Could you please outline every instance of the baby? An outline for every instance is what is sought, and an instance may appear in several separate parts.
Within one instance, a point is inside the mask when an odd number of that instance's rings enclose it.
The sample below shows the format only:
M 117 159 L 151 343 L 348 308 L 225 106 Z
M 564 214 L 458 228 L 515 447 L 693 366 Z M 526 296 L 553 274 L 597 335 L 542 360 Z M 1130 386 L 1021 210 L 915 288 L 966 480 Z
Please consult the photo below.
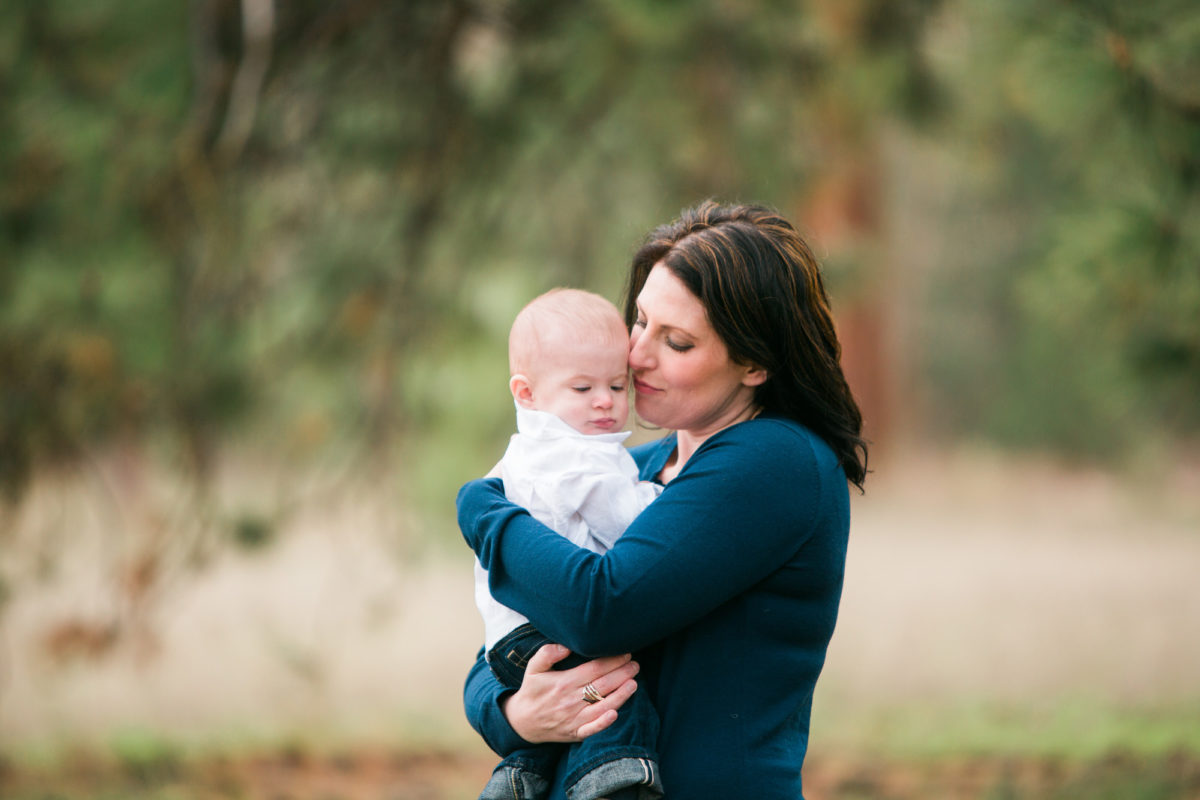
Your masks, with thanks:
M 628 332 L 615 305 L 597 295 L 576 289 L 555 289 L 532 300 L 516 317 L 509 336 L 510 389 L 516 405 L 517 429 L 498 467 L 508 499 L 528 510 L 535 518 L 579 546 L 601 553 L 608 550 L 645 506 L 657 497 L 663 487 L 638 479 L 638 468 L 622 443 L 630 434 L 623 430 L 628 414 Z M 545 797 L 561 757 L 566 756 L 568 795 L 574 800 L 625 798 L 651 800 L 662 796 L 655 751 L 659 717 L 648 700 L 639 691 L 620 709 L 618 721 L 574 746 L 544 744 L 518 750 L 500 763 L 479 799 L 491 800 Z M 489 593 L 487 573 L 476 561 L 476 601 L 484 620 L 487 661 L 501 683 L 519 689 L 527 662 L 549 640 L 520 613 L 497 602 Z M 587 660 L 574 654 L 555 666 L 564 670 Z

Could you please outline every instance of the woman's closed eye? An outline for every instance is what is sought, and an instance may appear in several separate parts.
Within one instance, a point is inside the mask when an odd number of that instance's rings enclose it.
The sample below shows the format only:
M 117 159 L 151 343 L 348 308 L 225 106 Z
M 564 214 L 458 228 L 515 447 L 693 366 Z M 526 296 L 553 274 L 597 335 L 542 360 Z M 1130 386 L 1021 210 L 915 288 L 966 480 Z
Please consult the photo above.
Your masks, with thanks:
M 690 343 L 684 343 L 675 341 L 668 337 L 665 340 L 668 347 L 677 352 L 685 352 L 691 349 L 694 345 Z
M 677 352 L 685 352 L 691 349 L 694 345 L 688 342 L 681 342 L 674 340 L 669 336 L 664 339 L 668 347 Z M 645 318 L 639 317 L 635 319 L 634 327 L 646 328 L 647 324 Z

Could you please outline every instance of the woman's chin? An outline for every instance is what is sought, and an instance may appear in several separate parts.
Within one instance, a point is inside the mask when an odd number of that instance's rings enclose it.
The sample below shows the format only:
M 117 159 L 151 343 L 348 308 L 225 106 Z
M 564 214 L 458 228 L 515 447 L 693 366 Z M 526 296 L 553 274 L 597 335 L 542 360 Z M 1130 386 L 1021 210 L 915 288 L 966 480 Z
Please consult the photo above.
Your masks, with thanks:
M 654 403 L 638 398 L 635 404 L 635 409 L 639 420 L 643 423 L 650 426 L 658 428 L 666 428 L 665 420 L 661 413 L 661 409 L 656 407 Z

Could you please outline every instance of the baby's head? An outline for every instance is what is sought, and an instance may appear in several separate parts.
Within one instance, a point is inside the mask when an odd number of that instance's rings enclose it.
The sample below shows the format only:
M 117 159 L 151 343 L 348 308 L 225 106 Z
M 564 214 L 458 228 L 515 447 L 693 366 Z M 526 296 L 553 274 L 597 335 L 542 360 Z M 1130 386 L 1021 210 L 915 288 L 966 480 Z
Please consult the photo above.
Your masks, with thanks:
M 616 307 L 599 295 L 576 289 L 554 289 L 536 298 L 523 308 L 514 321 L 509 337 L 510 387 L 514 398 L 521 407 L 553 413 L 573 428 L 585 434 L 613 433 L 623 429 L 628 415 L 628 332 Z

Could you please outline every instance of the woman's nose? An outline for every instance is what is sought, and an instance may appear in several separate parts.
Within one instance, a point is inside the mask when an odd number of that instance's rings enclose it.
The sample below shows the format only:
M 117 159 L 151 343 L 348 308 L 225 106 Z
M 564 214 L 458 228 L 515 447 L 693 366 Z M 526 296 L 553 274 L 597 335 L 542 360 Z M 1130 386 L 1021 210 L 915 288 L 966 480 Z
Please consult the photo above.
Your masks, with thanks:
M 641 333 L 635 329 L 630 338 L 629 362 L 630 368 L 634 371 L 640 371 L 650 366 L 649 359 L 648 347 L 643 340 L 644 338 Z

